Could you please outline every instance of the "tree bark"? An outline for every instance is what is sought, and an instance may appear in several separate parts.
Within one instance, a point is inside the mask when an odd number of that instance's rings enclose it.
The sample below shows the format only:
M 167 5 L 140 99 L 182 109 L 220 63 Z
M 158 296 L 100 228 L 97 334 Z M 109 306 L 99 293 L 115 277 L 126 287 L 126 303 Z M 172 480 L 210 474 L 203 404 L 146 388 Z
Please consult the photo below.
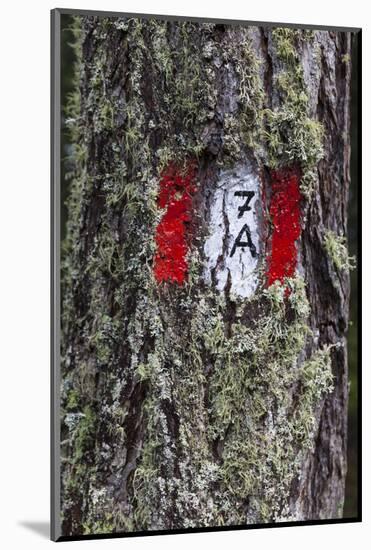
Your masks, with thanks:
M 349 266 L 343 236 L 347 234 L 347 208 L 349 177 L 349 131 L 350 33 L 141 19 L 81 17 L 76 19 L 77 87 L 68 107 L 75 165 L 68 202 L 69 216 L 62 266 L 62 535 L 235 525 L 341 517 L 346 470 L 347 368 L 346 335 L 348 322 Z M 187 250 L 180 279 L 165 280 L 155 262 L 166 262 L 159 254 L 159 234 L 167 219 L 157 197 L 176 176 L 182 184 L 189 176 L 193 186 L 188 188 L 183 247 Z M 281 275 L 272 272 L 279 229 L 289 234 L 293 228 L 282 224 L 282 200 L 289 201 L 290 216 L 298 212 L 299 220 L 291 259 L 292 271 L 285 265 Z M 300 194 L 297 205 L 292 207 L 292 193 L 281 196 L 287 182 Z

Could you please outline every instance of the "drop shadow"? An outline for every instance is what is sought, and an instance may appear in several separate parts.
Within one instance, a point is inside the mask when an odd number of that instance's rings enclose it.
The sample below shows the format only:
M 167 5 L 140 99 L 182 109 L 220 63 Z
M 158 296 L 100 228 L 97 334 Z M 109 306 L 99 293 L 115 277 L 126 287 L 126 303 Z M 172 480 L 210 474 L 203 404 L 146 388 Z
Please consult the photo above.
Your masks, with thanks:
M 49 539 L 50 537 L 50 523 L 48 522 L 36 521 L 21 521 L 17 523 L 23 527 L 32 531 L 37 534 L 43 538 L 45 538 Z

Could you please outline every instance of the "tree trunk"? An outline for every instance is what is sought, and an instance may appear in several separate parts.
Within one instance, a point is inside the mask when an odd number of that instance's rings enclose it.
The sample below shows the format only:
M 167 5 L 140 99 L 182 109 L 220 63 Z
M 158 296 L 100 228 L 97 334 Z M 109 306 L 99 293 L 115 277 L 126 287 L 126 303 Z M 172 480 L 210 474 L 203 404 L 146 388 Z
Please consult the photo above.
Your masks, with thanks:
M 76 17 L 77 87 L 69 104 L 74 170 L 68 202 L 69 216 L 62 266 L 62 535 L 254 524 L 268 522 L 338 518 L 342 516 L 346 463 L 347 371 L 346 337 L 348 314 L 350 260 L 345 245 L 349 175 L 349 131 L 350 33 L 141 19 Z

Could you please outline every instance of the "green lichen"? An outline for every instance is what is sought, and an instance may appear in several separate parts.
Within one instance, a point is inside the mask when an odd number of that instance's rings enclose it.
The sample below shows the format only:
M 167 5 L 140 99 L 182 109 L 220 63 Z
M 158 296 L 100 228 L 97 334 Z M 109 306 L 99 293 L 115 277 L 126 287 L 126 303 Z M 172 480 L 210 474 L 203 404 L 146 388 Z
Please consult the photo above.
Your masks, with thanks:
M 292 318 L 288 323 L 284 288 L 277 283 L 265 291 L 266 310 L 249 329 L 237 323 L 232 328 L 232 335 L 226 339 L 220 318 L 216 320 L 214 330 L 205 336 L 207 346 L 214 357 L 215 370 L 210 381 L 211 387 L 212 422 L 210 429 L 211 437 L 222 441 L 224 446 L 221 476 L 226 491 L 242 499 L 254 497 L 267 512 L 269 508 L 269 520 L 275 520 L 280 511 L 299 463 L 300 451 L 311 444 L 315 422 L 313 415 L 315 402 L 331 388 L 331 378 L 322 355 L 300 365 L 299 358 L 309 334 L 307 323 L 309 307 L 302 278 L 287 281 L 292 291 L 289 299 Z M 301 398 L 290 423 L 285 412 L 293 406 L 291 388 L 300 385 Z M 257 519 L 263 520 L 267 513 L 257 509 Z M 314 386 L 319 393 L 314 394 Z M 327 352 L 322 353 L 328 358 Z
M 67 396 L 65 409 L 67 410 L 65 411 L 72 411 L 78 408 L 80 397 L 79 392 L 75 389 L 71 389 L 68 394 Z
M 74 451 L 73 455 L 74 461 L 77 464 L 81 463 L 85 457 L 85 452 L 90 449 L 94 441 L 94 437 L 96 428 L 96 420 L 97 420 L 95 411 L 93 411 L 91 407 L 87 406 L 83 410 L 82 417 L 79 423 L 76 431 L 74 437 Z
M 272 30 L 272 39 L 275 41 L 278 55 L 284 62 L 295 65 L 297 58 L 297 52 L 294 41 L 300 36 L 300 31 L 292 29 L 286 28 L 276 28 Z
M 349 271 L 355 269 L 355 257 L 349 256 L 349 253 L 345 236 L 338 235 L 332 231 L 329 230 L 325 232 L 324 239 L 324 245 L 325 249 L 329 256 L 334 266 L 340 271 Z
M 202 297 L 193 315 L 188 351 L 171 350 L 163 340 L 154 354 L 149 355 L 147 364 L 139 364 L 137 370 L 142 380 L 148 381 L 150 390 L 145 406 L 148 416 L 148 429 L 141 461 L 134 477 L 136 508 L 136 521 L 139 528 L 149 528 L 153 524 L 162 525 L 168 508 L 172 510 L 173 500 L 162 501 L 164 508 L 158 514 L 151 511 L 151 503 L 161 498 L 162 491 L 166 494 L 176 493 L 176 509 L 188 517 L 191 506 L 200 518 L 199 522 L 190 522 L 189 526 L 234 524 L 246 521 L 243 504 L 248 498 L 256 503 L 255 515 L 250 521 L 272 521 L 279 517 L 291 483 L 301 463 L 301 454 L 312 445 L 317 422 L 313 414 L 320 399 L 332 389 L 330 349 L 320 351 L 306 361 L 299 358 L 310 334 L 307 324 L 309 308 L 303 279 L 297 278 L 286 281 L 291 292 L 287 301 L 284 288 L 277 283 L 256 297 L 255 301 L 265 300 L 265 305 L 252 326 L 248 328 L 237 321 L 231 328 L 231 333 L 227 338 L 222 312 L 225 305 Z M 178 453 L 184 453 L 184 467 L 182 481 L 175 478 L 164 479 L 161 464 L 156 461 L 157 452 L 162 457 L 163 445 L 170 444 L 170 440 L 159 438 L 159 433 L 167 433 L 166 421 L 159 409 L 156 394 L 167 400 L 171 396 L 180 419 Z M 208 433 L 197 434 L 195 421 L 206 414 L 202 401 L 190 402 L 192 395 L 199 396 L 199 390 L 206 382 L 208 386 Z M 220 463 L 213 463 L 209 445 L 217 445 L 221 450 Z M 211 374 L 205 378 L 204 365 L 206 351 L 206 361 L 213 365 Z M 300 397 L 294 406 L 292 388 L 296 387 Z M 196 476 L 202 489 L 199 493 L 193 490 Z M 181 384 L 172 384 L 170 378 L 181 376 Z M 192 490 L 187 489 L 187 475 L 192 476 Z M 205 479 L 205 466 L 208 462 L 212 468 L 207 470 L 210 480 Z M 171 463 L 173 453 L 168 449 L 167 460 Z M 292 408 L 291 420 L 287 420 L 287 411 Z M 172 334 L 169 338 L 173 344 L 177 340 Z M 213 503 L 211 507 L 205 505 L 211 498 Z M 241 316 L 245 308 L 241 305 L 239 310 Z M 235 502 L 241 501 L 241 509 Z
M 223 120 L 223 131 L 222 156 L 218 155 L 216 160 L 217 164 L 224 167 L 233 165 L 240 160 L 247 147 L 254 151 L 257 156 L 261 148 L 261 133 L 263 117 L 264 90 L 261 75 L 261 62 L 254 51 L 253 43 L 248 30 L 241 27 L 234 30 L 226 31 L 231 33 L 235 32 L 235 38 L 227 41 L 220 46 L 222 51 L 220 63 L 231 72 L 232 79 L 229 93 L 237 95 L 238 107 L 224 113 Z M 214 68 L 213 76 L 214 80 L 218 75 Z M 232 83 L 235 78 L 237 83 Z M 217 56 L 221 54 L 217 51 Z
M 316 184 L 317 178 L 315 170 L 318 162 L 323 156 L 323 140 L 324 130 L 322 124 L 309 116 L 309 102 L 301 63 L 298 52 L 298 46 L 301 41 L 309 38 L 301 33 L 303 32 L 289 29 L 280 28 L 272 30 L 272 40 L 282 67 L 276 77 L 275 85 L 282 99 L 282 106 L 275 109 L 268 109 L 264 111 L 266 126 L 264 133 L 268 149 L 268 163 L 273 167 L 295 163 L 299 163 L 302 169 L 302 176 L 300 184 L 303 194 L 309 199 L 312 195 Z
M 114 344 L 119 340 L 119 333 L 120 323 L 118 319 L 112 319 L 109 315 L 105 314 L 99 319 L 97 319 L 96 330 L 90 341 L 94 355 L 95 355 L 98 367 L 108 366 L 112 359 L 112 349 L 114 348 Z
M 350 64 L 351 60 L 351 56 L 348 54 L 344 54 L 342 57 L 342 62 L 345 64 Z

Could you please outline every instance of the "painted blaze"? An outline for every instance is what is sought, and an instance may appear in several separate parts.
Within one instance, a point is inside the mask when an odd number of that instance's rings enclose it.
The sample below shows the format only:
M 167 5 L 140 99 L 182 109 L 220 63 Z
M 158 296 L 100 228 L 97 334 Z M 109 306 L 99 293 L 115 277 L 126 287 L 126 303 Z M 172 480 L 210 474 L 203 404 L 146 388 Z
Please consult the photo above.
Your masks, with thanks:
M 170 164 L 161 176 L 158 203 L 158 207 L 165 210 L 160 222 L 157 227 L 155 240 L 156 244 L 156 252 L 154 260 L 154 275 L 158 282 L 166 281 L 182 285 L 188 277 L 188 263 L 187 258 L 188 246 L 187 237 L 188 229 L 191 218 L 192 197 L 196 190 L 195 182 L 196 166 L 194 162 L 189 162 L 183 170 L 175 164 Z
M 299 185 L 300 181 L 300 170 L 297 167 L 283 168 L 271 171 L 271 196 L 269 212 L 273 230 L 271 241 L 271 249 L 270 254 L 267 259 L 267 281 L 268 287 L 276 281 L 283 283 L 286 277 L 292 277 L 295 273 L 297 262 L 297 241 L 301 235 L 300 214 L 300 208 L 301 194 Z
M 232 170 L 222 171 L 210 201 L 209 231 L 204 246 L 205 265 L 204 270 L 204 278 L 207 283 L 216 287 L 221 292 L 227 288 L 236 295 L 247 297 L 251 296 L 257 288 L 261 279 L 258 272 L 258 265 L 262 250 L 266 249 L 266 284 L 269 286 L 277 281 L 284 283 L 285 278 L 294 276 L 297 264 L 297 241 L 301 235 L 300 218 L 300 171 L 298 167 L 283 168 L 270 171 L 271 188 L 268 213 L 272 232 L 263 249 L 263 213 L 260 207 L 261 185 L 260 179 L 249 164 L 245 163 Z M 195 182 L 196 166 L 195 162 L 189 162 L 183 169 L 175 164 L 170 164 L 161 176 L 158 205 L 164 212 L 156 230 L 156 253 L 154 259 L 154 274 L 157 281 L 184 284 L 188 276 L 188 261 L 189 231 L 192 214 L 192 201 L 196 188 Z

